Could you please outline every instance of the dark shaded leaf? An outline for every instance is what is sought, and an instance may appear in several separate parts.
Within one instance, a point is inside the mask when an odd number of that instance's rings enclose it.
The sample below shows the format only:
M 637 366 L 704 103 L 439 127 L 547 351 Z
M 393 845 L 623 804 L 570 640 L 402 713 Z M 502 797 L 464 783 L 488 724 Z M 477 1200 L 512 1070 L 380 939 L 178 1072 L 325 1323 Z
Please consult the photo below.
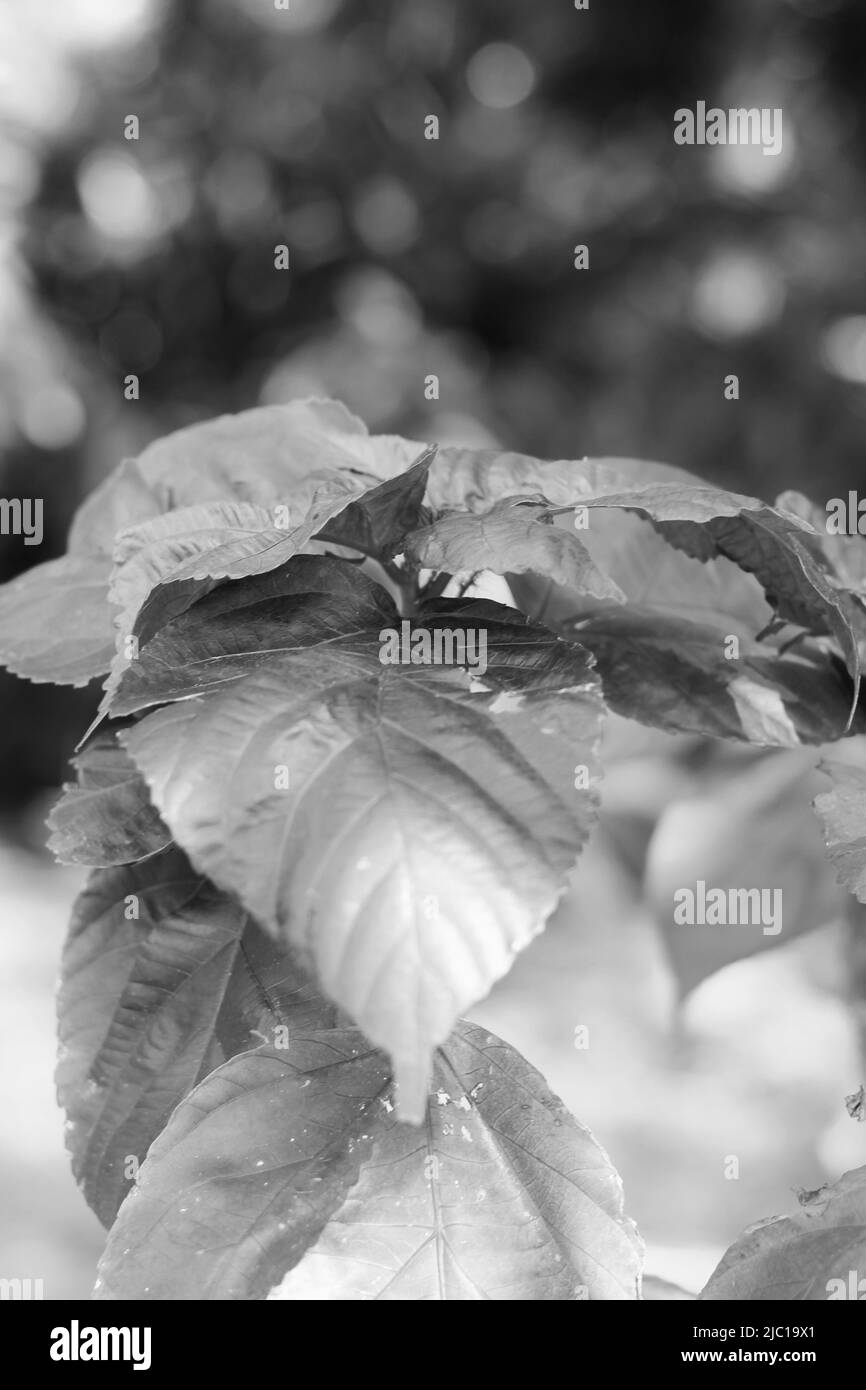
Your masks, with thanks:
M 344 510 L 333 516 L 317 534 L 318 539 L 358 550 L 376 557 L 385 556 L 408 531 L 416 526 L 423 514 L 423 504 L 430 468 L 436 454 L 436 445 L 424 450 L 413 464 L 404 472 L 367 491 Z
M 573 636 L 595 654 L 609 704 L 617 713 L 672 732 L 692 733 L 786 746 L 828 741 L 866 727 L 862 710 L 848 727 L 854 688 L 841 662 L 816 642 L 802 642 L 785 654 L 770 641 L 756 641 L 773 616 L 756 580 L 723 556 L 703 563 L 671 547 L 646 521 L 633 514 L 593 511 L 584 541 L 595 562 L 623 589 L 628 606 L 619 608 L 569 588 L 544 586 L 539 579 L 509 575 L 512 591 L 521 607 L 564 636 Z M 731 637 L 738 640 L 737 656 L 732 655 Z
M 194 871 L 183 854 L 173 849 L 138 866 L 95 872 L 77 902 L 64 954 L 59 999 L 60 1058 L 57 1075 L 59 1097 L 68 1114 L 67 1143 L 86 1198 L 105 1224 L 110 1224 L 139 1164 L 172 1111 L 195 1083 L 234 1053 L 254 1046 L 277 1025 L 330 1021 L 333 1010 L 315 995 L 288 958 L 245 922 L 243 911 Z
M 758 643 L 741 639 L 737 659 L 726 657 L 726 635 L 713 628 L 661 616 L 657 611 L 633 607 L 576 623 L 574 637 L 595 655 L 607 702 L 619 714 L 668 731 L 738 739 L 761 745 L 793 746 L 822 743 L 866 730 L 866 715 L 861 708 L 849 726 L 852 689 L 845 667 L 818 648 L 796 650 L 784 656 Z
M 351 645 L 361 635 L 398 620 L 388 593 L 363 573 L 334 559 L 301 555 L 279 570 L 223 586 L 165 625 L 125 670 L 110 706 L 114 715 L 129 714 L 151 706 L 206 692 L 247 676 L 257 665 L 268 664 L 276 653 L 287 653 L 323 642 Z

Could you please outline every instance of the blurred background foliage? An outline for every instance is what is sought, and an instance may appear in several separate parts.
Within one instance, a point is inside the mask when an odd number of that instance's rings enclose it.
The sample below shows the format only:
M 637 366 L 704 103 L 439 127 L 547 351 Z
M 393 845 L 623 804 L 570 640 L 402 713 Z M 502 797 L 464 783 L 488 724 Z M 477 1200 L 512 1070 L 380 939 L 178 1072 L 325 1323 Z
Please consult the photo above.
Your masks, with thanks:
M 866 9 L 853 0 L 669 0 L 663 12 L 638 0 L 609 0 L 580 13 L 566 0 L 527 5 L 514 0 L 292 0 L 288 11 L 267 0 L 125 0 L 70 0 L 46 7 L 8 0 L 1 19 L 0 434 L 3 494 L 46 497 L 48 552 L 60 551 L 75 503 L 116 462 L 162 432 L 200 417 L 314 392 L 339 395 L 377 431 L 504 445 L 539 455 L 625 454 L 663 459 L 768 498 L 789 486 L 823 498 L 856 484 L 866 415 L 866 87 Z M 784 146 L 775 159 L 752 147 L 681 148 L 672 142 L 673 110 L 697 102 L 784 108 Z M 4 734 L 4 798 L 14 803 L 28 779 L 55 781 L 60 748 Z M 69 698 L 15 693 L 0 687 L 1 707 L 62 730 Z M 37 559 L 37 552 L 7 539 L 0 550 L 0 578 Z M 121 381 L 130 371 L 141 377 L 141 400 L 124 401 Z M 274 271 L 274 245 L 290 246 L 291 271 Z M 724 400 L 723 378 L 740 376 L 740 401 Z M 574 245 L 589 246 L 590 271 L 574 269 Z M 424 377 L 440 377 L 440 400 L 424 401 Z M 439 140 L 423 138 L 428 114 L 439 117 Z M 139 118 L 140 139 L 124 139 L 126 116 Z
M 866 395 L 866 8 L 860 0 L 595 0 L 581 13 L 567 0 L 294 0 L 282 11 L 270 0 L 5 1 L 0 23 L 0 494 L 45 498 L 46 544 L 38 550 L 11 536 L 0 543 L 0 580 L 63 550 L 72 510 L 107 471 L 155 436 L 196 419 L 306 394 L 335 394 L 377 430 L 568 457 L 620 454 L 662 459 L 766 498 L 794 487 L 821 501 L 860 484 Z M 722 969 L 696 987 L 684 1034 L 667 1032 L 676 983 L 649 928 L 655 888 L 641 878 L 648 844 L 682 842 L 674 810 L 729 783 L 741 757 L 621 729 L 613 734 L 610 818 L 582 873 L 581 934 L 566 931 L 569 905 L 485 1009 L 599 1132 L 625 1173 L 631 1208 L 651 1238 L 687 1250 L 654 1266 L 697 1287 L 741 1225 L 786 1205 L 791 1183 L 835 1172 L 853 1145 L 839 1111 L 843 1074 L 856 1086 L 857 1046 L 834 943 L 844 930 L 819 913 L 820 947 L 809 936 Z M 11 1035 L 33 1060 L 12 1077 L 11 1112 L 26 1116 L 1 1165 L 17 1275 L 50 1271 L 55 1296 L 86 1291 L 100 1236 L 67 1176 L 48 1101 L 53 1043 L 50 986 L 75 876 L 32 856 L 44 840 L 42 817 L 96 697 L 2 678 L 0 682 L 0 806 L 5 914 L 18 934 L 9 964 Z M 784 148 L 776 159 L 750 147 L 682 148 L 672 142 L 673 111 L 697 103 L 784 108 Z M 590 1011 L 607 1043 L 578 1062 L 570 1034 Z M 719 1182 L 726 1152 L 749 1158 L 747 1183 Z M 792 829 L 790 856 L 820 864 L 820 843 Z M 274 245 L 290 246 L 291 271 L 274 271 Z M 140 400 L 123 400 L 125 374 L 140 375 Z M 726 374 L 740 376 L 740 400 L 723 398 Z M 659 871 L 660 879 L 697 873 L 692 861 Z M 45 1169 L 34 1225 L 33 1164 Z M 573 268 L 578 243 L 589 245 L 590 271 Z M 440 377 L 440 400 L 425 401 L 424 378 Z M 424 140 L 427 115 L 439 117 L 439 141 Z M 140 139 L 123 139 L 127 116 L 139 117 Z M 775 856 L 768 882 L 788 881 Z

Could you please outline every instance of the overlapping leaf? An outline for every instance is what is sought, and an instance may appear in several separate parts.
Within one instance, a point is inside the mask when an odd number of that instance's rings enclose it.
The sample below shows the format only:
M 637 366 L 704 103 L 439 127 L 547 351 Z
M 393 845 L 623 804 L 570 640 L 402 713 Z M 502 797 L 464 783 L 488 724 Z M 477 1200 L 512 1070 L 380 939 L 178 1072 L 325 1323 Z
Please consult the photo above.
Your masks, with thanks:
M 288 654 L 326 641 L 338 645 L 398 620 L 388 594 L 367 576 L 351 567 L 323 557 L 301 555 L 280 570 L 219 588 L 188 610 L 167 622 L 123 673 L 111 708 L 114 715 L 128 715 L 146 708 L 214 690 L 249 674 L 257 664 L 268 665 L 276 654 Z
M 848 728 L 854 687 L 841 662 L 816 642 L 801 642 L 787 653 L 757 636 L 769 627 L 773 614 L 754 578 L 723 557 L 701 563 L 668 545 L 659 533 L 635 515 L 593 511 L 584 541 L 596 564 L 618 584 L 628 600 L 623 608 L 589 598 L 577 589 L 545 586 L 536 578 L 515 576 L 509 581 L 520 606 L 562 634 L 573 636 L 595 654 L 609 704 L 620 714 L 670 731 L 743 739 L 755 743 L 787 746 L 828 741 L 866 728 L 866 716 L 859 710 Z
M 852 677 L 859 682 L 858 621 L 853 597 L 834 583 L 827 566 L 807 542 L 813 531 L 810 522 L 788 511 L 775 510 L 759 500 L 714 487 L 688 473 L 660 464 L 618 459 L 547 461 L 493 451 L 443 450 L 431 478 L 430 495 L 434 506 L 481 509 L 508 495 L 537 490 L 557 507 L 620 508 L 641 513 L 652 521 L 667 542 L 700 561 L 724 556 L 758 579 L 775 611 L 784 619 L 818 634 L 832 634 L 838 641 Z
M 624 601 L 624 597 L 616 584 L 600 570 L 575 533 L 547 523 L 545 506 L 515 496 L 496 503 L 488 511 L 445 514 L 430 525 L 406 536 L 403 543 L 407 554 L 421 567 L 456 575 L 468 575 L 485 569 L 499 574 L 530 572 L 543 575 L 560 585 L 572 587 L 600 598 Z
M 268 508 L 291 500 L 298 486 L 312 475 L 322 482 L 338 470 L 357 471 L 385 479 L 402 473 L 424 448 L 424 444 L 392 436 L 370 436 L 363 422 L 334 400 L 299 400 L 284 404 L 257 408 L 200 422 L 169 434 L 151 443 L 137 461 L 148 487 L 160 498 L 163 510 L 194 505 L 207 501 L 236 499 Z
M 852 689 L 846 670 L 826 653 L 813 647 L 783 655 L 756 642 L 741 639 L 735 660 L 727 656 L 725 634 L 681 620 L 664 618 L 657 612 L 633 608 L 621 614 L 611 613 L 573 625 L 574 636 L 595 654 L 607 701 L 620 715 L 675 732 L 744 739 L 755 744 L 793 747 L 803 743 L 821 743 L 866 730 L 866 714 L 859 708 L 850 724 Z
M 0 661 L 15 673 L 35 681 L 81 686 L 110 670 L 117 638 L 115 619 L 119 618 L 120 646 L 132 630 L 130 613 L 113 614 L 108 597 L 115 537 L 123 530 L 154 525 L 148 545 L 177 535 L 174 522 L 159 522 L 166 513 L 214 505 L 230 510 L 233 505 L 267 510 L 267 527 L 273 527 L 272 508 L 287 503 L 299 526 L 309 508 L 315 492 L 341 476 L 351 496 L 383 478 L 402 474 L 424 446 L 392 436 L 369 436 L 363 423 L 335 401 L 300 401 L 281 406 L 265 407 L 187 427 L 150 444 L 137 460 L 127 460 L 84 502 L 72 524 L 68 556 L 39 565 L 0 589 Z M 181 584 L 160 596 L 160 602 L 174 602 L 176 612 L 211 587 L 206 580 Z M 142 588 L 130 581 L 130 593 L 118 596 L 136 612 Z M 156 557 L 171 566 L 171 544 Z M 158 628 L 161 614 L 151 614 L 151 632 Z M 276 538 L 285 545 L 285 530 Z
M 118 743 L 114 733 L 104 733 L 97 736 L 73 761 L 77 771 L 77 782 L 65 785 L 61 797 L 52 810 L 48 824 L 53 833 L 48 845 L 61 863 L 104 867 L 137 862 L 167 847 L 172 838 L 152 804 L 144 780 L 131 758 Z
M 170 829 L 200 869 L 240 898 L 266 929 L 306 951 L 324 988 L 395 1061 L 403 1115 L 419 1120 L 433 1047 L 445 1040 L 459 1014 L 509 968 L 514 955 L 543 927 L 591 825 L 596 797 L 585 776 L 576 791 L 574 769 L 581 764 L 592 779 L 601 712 L 598 684 L 585 654 L 496 604 L 462 601 L 433 603 L 415 617 L 416 628 L 465 641 L 462 664 L 382 664 L 384 629 L 401 627 L 395 609 L 386 622 L 385 595 L 368 596 L 366 626 L 338 635 L 328 606 L 292 604 L 291 617 L 261 599 L 258 581 L 241 581 L 259 618 L 253 631 L 239 604 L 219 623 L 196 624 L 194 612 L 179 618 L 144 650 L 125 710 L 147 701 L 202 692 L 150 715 L 122 736 Z M 485 668 L 468 669 L 472 643 L 487 643 Z
M 801 1195 L 799 1208 L 790 1215 L 771 1218 L 746 1231 L 729 1249 L 698 1298 L 705 1301 L 792 1301 L 863 1300 L 866 1288 L 866 1242 L 866 1167 L 845 1173 L 838 1182 Z
M 57 1090 L 68 1115 L 67 1138 L 75 1173 L 90 1204 L 105 1223 L 110 1224 L 139 1164 L 173 1109 L 200 1079 L 236 1052 L 254 1046 L 275 1027 L 329 1023 L 333 1012 L 294 970 L 290 960 L 245 922 L 243 911 L 199 875 L 180 851 L 170 850 L 140 865 L 96 872 L 77 902 L 64 954 L 58 1006 L 61 1047 Z
M 143 1167 L 139 1191 L 124 1204 L 102 1261 L 97 1296 L 104 1299 L 261 1299 L 267 1295 L 292 1300 L 464 1300 L 635 1299 L 639 1293 L 640 1243 L 623 1210 L 620 1182 L 606 1155 L 549 1091 L 542 1078 L 511 1048 L 480 1029 L 462 1023 L 439 1054 L 422 1132 L 397 1123 L 385 1063 L 355 1030 L 324 1030 L 297 1037 L 287 1054 L 266 1048 L 237 1058 L 212 1075 L 179 1107 Z
M 303 519 L 289 528 L 259 505 L 232 501 L 211 502 L 175 511 L 121 534 L 116 544 L 110 595 L 121 611 L 116 620 L 118 648 L 100 708 L 102 716 L 112 707 L 119 680 L 136 656 L 128 654 L 127 641 L 130 634 L 144 642 L 168 620 L 213 590 L 219 581 L 263 575 L 283 566 L 317 537 L 345 547 L 355 547 L 373 555 L 383 551 L 419 519 L 429 466 L 436 450 L 426 450 L 406 472 L 379 485 L 360 474 L 338 474 L 316 486 Z M 299 486 L 309 494 L 311 483 L 309 478 Z

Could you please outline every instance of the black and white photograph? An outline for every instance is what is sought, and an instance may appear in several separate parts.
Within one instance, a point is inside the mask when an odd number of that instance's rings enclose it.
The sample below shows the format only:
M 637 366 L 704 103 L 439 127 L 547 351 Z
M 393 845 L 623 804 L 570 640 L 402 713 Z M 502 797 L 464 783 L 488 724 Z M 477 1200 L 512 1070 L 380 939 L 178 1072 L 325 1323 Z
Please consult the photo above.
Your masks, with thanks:
M 0 1302 L 16 1303 L 24 1365 L 63 1376 L 99 1361 L 158 1375 L 177 1368 L 185 1302 L 539 1301 L 655 1304 L 579 1323 L 605 1363 L 614 1337 L 643 1372 L 690 1364 L 809 1364 L 828 1375 L 857 1335 L 844 1311 L 781 1307 L 866 1300 L 866 6 L 858 0 L 1 0 L 0 52 Z M 220 1340 L 242 1314 L 202 1312 L 203 1377 L 220 1373 Z

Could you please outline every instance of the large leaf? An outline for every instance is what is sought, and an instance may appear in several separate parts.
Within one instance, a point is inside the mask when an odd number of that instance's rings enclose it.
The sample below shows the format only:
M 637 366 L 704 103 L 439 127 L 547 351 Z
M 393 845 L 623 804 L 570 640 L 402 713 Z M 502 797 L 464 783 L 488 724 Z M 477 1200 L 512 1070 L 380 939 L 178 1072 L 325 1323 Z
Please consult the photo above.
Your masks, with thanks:
M 42 563 L 0 587 L 0 662 L 15 674 L 35 682 L 83 686 L 109 669 L 114 651 L 115 640 L 108 598 L 110 563 L 106 558 L 72 555 Z
M 183 854 L 173 849 L 139 866 L 95 872 L 78 900 L 64 954 L 58 1004 L 61 1046 L 57 1077 L 60 1100 L 68 1112 L 67 1137 L 75 1173 L 92 1207 L 106 1224 L 110 1224 L 139 1164 L 171 1112 L 195 1083 L 230 1056 L 257 1043 L 256 1029 L 329 1020 L 332 1012 L 253 926 L 246 926 L 243 911 L 199 876 Z
M 484 570 L 500 574 L 530 572 L 546 576 L 556 583 L 603 598 L 623 601 L 624 597 L 616 584 L 596 566 L 586 548 L 574 532 L 548 524 L 545 506 L 516 497 L 503 500 L 484 512 L 446 514 L 427 527 L 414 531 L 404 539 L 405 550 L 421 567 L 456 575 L 465 575 Z
M 845 1173 L 837 1183 L 801 1194 L 799 1207 L 793 1214 L 771 1218 L 748 1230 L 730 1247 L 699 1297 L 703 1301 L 818 1301 L 854 1299 L 862 1301 L 866 1292 L 866 1240 L 866 1167 Z
M 486 668 L 474 674 L 459 665 L 382 664 L 383 628 L 401 626 L 395 611 L 386 625 L 378 608 L 371 628 L 336 638 L 327 613 L 317 642 L 276 631 L 273 650 L 251 636 L 241 613 L 217 634 L 228 661 L 214 660 L 212 635 L 189 622 L 169 653 L 175 667 L 160 679 L 182 683 L 189 667 L 202 694 L 151 714 L 122 736 L 170 829 L 202 871 L 239 896 L 262 926 L 306 951 L 324 988 L 395 1061 L 403 1115 L 420 1120 L 432 1048 L 446 1039 L 457 1017 L 507 971 L 515 954 L 543 927 L 591 825 L 596 800 L 593 780 L 602 707 L 598 682 L 582 649 L 563 643 L 499 604 L 443 600 L 420 611 L 415 627 L 487 642 Z M 575 767 L 584 768 L 576 791 Z
M 140 1188 L 123 1206 L 101 1265 L 97 1297 L 105 1299 L 263 1299 L 273 1287 L 273 1297 L 295 1300 L 519 1300 L 635 1299 L 639 1285 L 640 1243 L 622 1208 L 621 1184 L 605 1153 L 549 1091 L 542 1077 L 508 1046 L 480 1029 L 462 1023 L 437 1057 L 433 1091 L 427 1101 L 424 1133 L 397 1123 L 385 1063 L 354 1030 L 326 1030 L 296 1038 L 287 1054 L 264 1048 L 237 1058 L 206 1079 L 175 1113 L 142 1169 Z
M 73 761 L 77 771 L 77 782 L 64 785 L 62 796 L 53 808 L 48 821 L 52 834 L 48 845 L 60 862 L 102 867 L 132 863 L 144 859 L 170 845 L 171 836 L 150 801 L 146 784 L 133 761 L 111 732 L 98 735 Z

